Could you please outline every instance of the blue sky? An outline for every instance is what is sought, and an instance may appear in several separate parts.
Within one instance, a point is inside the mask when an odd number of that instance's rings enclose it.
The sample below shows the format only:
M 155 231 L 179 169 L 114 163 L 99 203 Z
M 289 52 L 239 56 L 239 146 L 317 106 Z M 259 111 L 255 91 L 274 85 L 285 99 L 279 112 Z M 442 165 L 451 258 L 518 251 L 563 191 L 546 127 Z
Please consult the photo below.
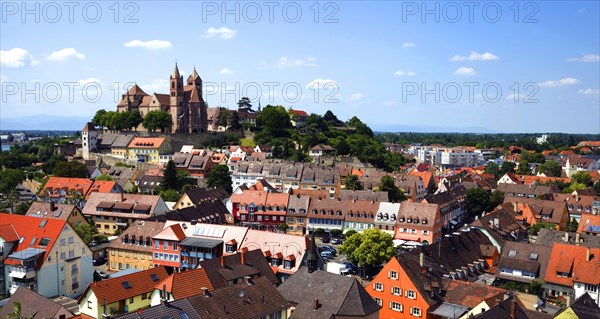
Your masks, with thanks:
M 204 95 L 210 106 L 234 107 L 240 97 L 247 95 L 263 105 L 278 104 L 321 114 L 330 109 L 343 120 L 356 115 L 375 129 L 394 129 L 419 126 L 463 128 L 482 128 L 498 132 L 545 132 L 600 133 L 600 10 L 598 1 L 494 2 L 349 1 L 337 2 L 240 2 L 142 1 L 119 4 L 118 9 L 113 2 L 76 2 L 76 7 L 62 3 L 30 2 L 25 9 L 20 2 L 3 1 L 1 11 L 1 119 L 35 115 L 92 116 L 99 109 L 116 110 L 117 98 L 128 84 L 135 81 L 148 93 L 168 93 L 168 77 L 177 61 L 181 71 L 187 76 L 195 65 L 205 84 Z

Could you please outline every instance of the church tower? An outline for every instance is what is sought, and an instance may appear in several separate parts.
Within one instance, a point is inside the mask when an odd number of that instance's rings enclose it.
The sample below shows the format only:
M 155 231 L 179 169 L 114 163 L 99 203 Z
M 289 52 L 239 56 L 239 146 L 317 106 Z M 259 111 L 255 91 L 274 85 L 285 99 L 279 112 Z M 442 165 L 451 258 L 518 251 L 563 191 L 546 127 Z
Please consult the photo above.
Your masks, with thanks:
M 98 133 L 92 123 L 88 122 L 82 130 L 82 155 L 85 160 L 90 159 L 90 155 L 92 152 L 96 152 L 97 148 L 97 141 Z
M 182 130 L 184 128 L 180 128 L 180 123 L 182 123 L 184 115 L 183 110 L 183 100 L 184 96 L 183 89 L 183 77 L 181 76 L 176 62 L 174 72 L 170 77 L 170 106 L 169 110 L 173 123 L 171 131 L 172 133 L 176 133 Z

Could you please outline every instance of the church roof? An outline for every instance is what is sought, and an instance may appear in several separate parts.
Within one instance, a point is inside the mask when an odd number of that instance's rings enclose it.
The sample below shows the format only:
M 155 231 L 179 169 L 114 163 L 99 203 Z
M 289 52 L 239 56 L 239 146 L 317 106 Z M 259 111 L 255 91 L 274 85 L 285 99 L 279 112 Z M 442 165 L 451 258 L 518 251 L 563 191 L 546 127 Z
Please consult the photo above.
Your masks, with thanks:
M 175 64 L 175 69 L 174 67 L 173 77 L 175 78 L 179 78 L 180 76 L 179 70 L 176 62 Z
M 147 96 L 148 94 L 143 91 L 143 90 L 136 84 L 130 88 L 128 92 L 129 95 L 136 95 Z

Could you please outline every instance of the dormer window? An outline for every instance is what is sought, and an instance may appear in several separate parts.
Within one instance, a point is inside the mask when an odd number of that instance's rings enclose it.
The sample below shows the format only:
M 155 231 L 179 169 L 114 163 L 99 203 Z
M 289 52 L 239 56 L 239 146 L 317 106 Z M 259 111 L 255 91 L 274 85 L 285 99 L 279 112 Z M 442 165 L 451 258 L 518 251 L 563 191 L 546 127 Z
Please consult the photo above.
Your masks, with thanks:
M 305 209 L 301 209 L 298 211 L 302 214 L 306 214 L 306 210 Z
M 337 212 L 336 212 L 338 216 L 342 216 L 342 211 L 341 210 L 337 210 Z
M 419 223 L 419 218 L 417 217 L 414 219 L 414 223 L 417 224 Z
M 404 216 L 400 216 L 399 221 L 400 222 L 404 222 L 405 220 Z
M 425 218 L 422 220 L 422 224 L 427 224 L 428 220 L 427 222 L 427 218 Z
M 312 212 L 313 214 L 317 214 L 317 209 L 313 209 Z

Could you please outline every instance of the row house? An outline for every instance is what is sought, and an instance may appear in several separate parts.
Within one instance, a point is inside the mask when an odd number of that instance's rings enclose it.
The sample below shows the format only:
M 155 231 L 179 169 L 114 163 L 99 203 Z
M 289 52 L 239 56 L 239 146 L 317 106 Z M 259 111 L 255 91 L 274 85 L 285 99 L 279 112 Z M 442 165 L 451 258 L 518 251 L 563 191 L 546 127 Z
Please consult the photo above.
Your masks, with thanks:
M 290 195 L 287 206 L 288 208 L 286 216 L 286 223 L 288 226 L 287 233 L 294 235 L 302 235 L 306 234 L 306 224 L 307 212 L 309 208 L 311 197 L 306 195 Z
M 461 226 L 466 214 L 467 209 L 466 192 L 466 188 L 462 185 L 454 188 L 448 191 L 434 194 L 427 196 L 422 203 L 435 204 L 439 206 L 443 227 L 447 230 L 451 230 Z
M 380 203 L 375 201 L 367 200 L 356 200 L 352 199 L 352 202 L 346 214 L 344 224 L 344 231 L 353 230 L 357 232 L 361 232 L 375 227 L 374 223 L 380 207 Z M 388 214 L 388 219 L 391 223 L 391 219 Z M 384 225 L 389 228 L 389 223 Z M 381 216 L 383 220 L 383 212 Z M 383 223 L 378 225 L 383 226 Z
M 182 262 L 181 259 L 181 245 L 186 236 L 181 225 L 176 223 L 169 226 L 167 226 L 158 234 L 152 237 L 153 247 L 153 261 L 155 266 L 164 266 L 168 269 L 175 269 L 177 272 L 181 267 Z
M 214 165 L 213 158 L 213 152 L 207 151 L 203 149 L 201 150 L 191 150 L 193 151 L 188 153 L 176 152 L 173 156 L 173 160 L 177 169 L 182 170 L 188 173 L 193 177 L 197 177 L 204 178 L 210 171 Z
M 161 196 L 155 195 L 113 193 L 93 193 L 83 209 L 82 213 L 93 221 L 98 231 L 103 234 L 112 234 L 118 229 L 124 229 L 133 223 L 138 220 L 145 220 L 164 213 L 169 210 Z
M 587 292 L 590 296 L 600 306 L 600 248 L 592 248 L 588 246 L 578 245 L 572 245 L 561 243 L 557 243 L 552 246 L 552 251 L 546 272 L 544 288 L 550 301 L 564 301 L 569 305 L 577 298 Z
M 519 214 L 518 218 L 522 219 L 527 225 L 533 225 L 540 222 L 545 222 L 557 225 L 558 230 L 565 230 L 567 224 L 571 218 L 567 209 L 566 203 L 549 200 L 530 199 L 526 198 L 505 197 L 504 204 L 512 203 L 514 211 Z
M 404 202 L 400 204 L 397 220 L 395 227 L 394 239 L 417 242 L 425 244 L 430 244 L 438 241 L 442 236 L 442 223 L 439 206 L 436 204 L 416 203 Z
M 341 183 L 338 171 L 333 168 L 329 168 L 313 165 L 307 165 L 302 172 L 302 177 L 300 183 L 300 189 L 327 190 L 331 198 L 336 198 L 339 194 Z
M 506 242 L 499 260 L 496 276 L 500 281 L 512 281 L 525 283 L 529 283 L 535 281 L 541 282 L 545 280 L 546 272 L 552 250 L 552 246 L 546 246 L 528 243 L 516 242 Z
M 307 218 L 307 230 L 309 234 L 319 228 L 329 232 L 335 229 L 343 231 L 343 229 L 345 218 L 345 214 L 349 208 L 347 205 L 353 203 L 349 201 L 342 201 L 338 199 L 322 198 L 311 198 Z
M 375 228 L 377 228 L 393 236 L 395 232 L 395 226 L 398 221 L 399 212 L 401 204 L 397 203 L 381 202 L 378 208 L 377 213 L 373 222 Z
M 28 216 L 40 218 L 59 219 L 66 220 L 73 228 L 81 224 L 85 225 L 89 225 L 88 220 L 84 217 L 79 208 L 74 205 L 64 204 L 56 204 L 52 201 L 47 203 L 43 202 L 32 202 L 31 205 L 25 215 Z
M 246 191 L 241 196 L 237 196 L 236 199 L 232 199 L 233 204 L 239 207 L 238 213 L 241 226 L 247 226 L 253 229 L 266 230 L 276 232 L 281 231 L 281 225 L 285 223 L 289 194 L 268 192 L 264 191 Z
M 217 202 L 219 201 L 224 203 L 229 196 L 229 194 L 222 188 L 213 188 L 209 189 L 202 187 L 204 188 L 193 189 L 185 191 L 184 193 L 175 204 L 173 207 L 175 209 L 180 209 L 193 206 L 194 207 L 198 207 L 205 203 L 210 202 Z
M 571 219 L 574 218 L 579 222 L 580 222 L 582 216 L 586 214 L 594 214 L 594 204 L 597 203 L 600 208 L 600 196 L 586 195 L 582 195 L 578 194 L 578 190 L 570 194 L 566 194 L 558 193 L 554 194 L 554 201 L 565 202 Z
M 505 197 L 513 197 L 522 198 L 539 199 L 552 200 L 554 196 L 555 191 L 552 187 L 548 186 L 529 185 L 519 184 L 499 183 L 497 189 L 505 194 Z
M 108 247 L 108 270 L 113 271 L 118 271 L 126 269 L 131 269 L 142 270 L 149 269 L 154 267 L 153 258 L 153 253 L 152 238 L 163 230 L 165 223 L 156 221 L 136 221 L 131 225 L 122 233 L 116 239 L 112 241 Z
M 93 282 L 92 252 L 70 224 L 66 220 L 42 218 L 9 214 L 0 214 L 0 247 L 2 258 L 2 272 L 0 276 L 4 293 L 13 294 L 20 287 L 25 287 L 47 297 L 62 295 L 71 297 L 78 296 L 83 290 L 86 282 Z
M 416 202 L 420 202 L 424 199 L 427 194 L 427 190 L 423 181 L 421 177 L 407 174 L 402 174 L 404 175 L 396 176 L 395 181 L 396 186 L 403 190 L 409 201 Z

